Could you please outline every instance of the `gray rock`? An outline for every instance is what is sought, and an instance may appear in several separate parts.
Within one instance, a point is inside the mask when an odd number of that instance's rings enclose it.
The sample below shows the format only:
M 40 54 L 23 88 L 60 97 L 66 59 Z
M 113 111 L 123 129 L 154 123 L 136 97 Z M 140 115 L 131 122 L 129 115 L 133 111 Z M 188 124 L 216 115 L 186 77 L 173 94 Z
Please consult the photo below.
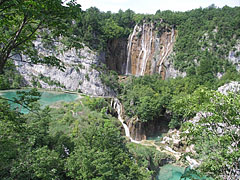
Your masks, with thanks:
M 102 56 L 98 56 L 98 54 L 85 46 L 81 49 L 78 50 L 74 48 L 68 50 L 64 50 L 64 45 L 58 42 L 54 42 L 54 45 L 63 53 L 57 53 L 60 51 L 46 49 L 43 46 L 40 39 L 37 39 L 34 43 L 39 55 L 49 56 L 54 55 L 64 63 L 65 68 L 66 68 L 64 72 L 59 70 L 55 67 L 44 65 L 31 65 L 25 62 L 15 61 L 15 65 L 17 66 L 17 69 L 24 78 L 27 85 L 33 86 L 34 81 L 37 80 L 41 87 L 45 89 L 57 89 L 75 91 L 80 91 L 86 94 L 98 96 L 115 96 L 114 91 L 104 85 L 101 81 L 100 76 L 100 72 L 92 68 L 92 65 L 98 65 L 102 60 Z M 29 61 L 29 58 L 23 55 L 22 56 L 22 60 Z M 21 60 L 19 55 L 14 57 L 16 58 L 14 59 Z M 44 77 L 41 80 L 40 76 Z M 49 81 L 54 82 L 49 84 Z

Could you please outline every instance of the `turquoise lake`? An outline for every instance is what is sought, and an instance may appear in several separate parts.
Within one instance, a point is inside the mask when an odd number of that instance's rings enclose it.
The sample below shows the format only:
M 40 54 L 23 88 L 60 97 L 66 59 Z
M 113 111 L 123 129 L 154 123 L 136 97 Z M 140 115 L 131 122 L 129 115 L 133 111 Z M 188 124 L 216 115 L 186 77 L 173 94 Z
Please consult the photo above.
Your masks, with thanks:
M 157 180 L 180 180 L 182 175 L 184 174 L 185 168 L 183 167 L 176 166 L 169 164 L 162 166 L 160 169 L 159 175 L 157 176 Z
M 161 167 L 160 166 L 160 171 L 156 179 L 159 180 L 193 180 L 191 179 L 200 180 L 214 180 L 211 178 L 209 178 L 205 176 L 201 177 L 200 177 L 197 175 L 192 173 L 192 172 L 188 175 L 190 175 L 190 178 L 181 178 L 181 176 L 187 172 L 189 173 L 189 168 L 179 167 L 181 166 L 177 166 L 170 164 L 168 164 Z
M 79 97 L 78 96 L 77 94 L 63 93 L 56 92 L 44 91 L 40 91 L 41 95 L 39 102 L 41 106 L 42 107 L 49 106 L 55 103 L 63 101 L 64 102 L 70 102 L 75 100 Z M 10 90 L 8 91 L 0 91 L 0 95 L 6 98 L 11 99 L 16 98 L 17 96 L 16 94 L 17 90 Z M 14 103 L 10 103 L 12 108 L 20 108 L 20 105 Z M 21 112 L 24 113 L 28 113 L 28 110 L 24 109 L 21 108 Z M 20 90 L 18 91 L 22 91 L 24 90 Z

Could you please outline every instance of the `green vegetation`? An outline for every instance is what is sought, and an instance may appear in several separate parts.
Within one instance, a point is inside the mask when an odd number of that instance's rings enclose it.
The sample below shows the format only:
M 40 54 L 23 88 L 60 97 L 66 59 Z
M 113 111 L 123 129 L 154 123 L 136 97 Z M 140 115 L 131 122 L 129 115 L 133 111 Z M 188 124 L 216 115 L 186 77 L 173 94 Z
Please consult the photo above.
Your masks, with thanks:
M 188 136 L 190 143 L 195 144 L 195 148 L 197 152 L 197 158 L 202 160 L 200 170 L 209 176 L 219 179 L 235 179 L 239 165 L 239 161 L 240 153 L 238 149 L 240 136 L 239 132 L 240 118 L 239 110 L 240 106 L 240 98 L 239 94 L 234 94 L 230 92 L 228 95 L 224 95 L 219 92 L 214 91 L 210 91 L 200 88 L 194 92 L 191 96 L 185 96 L 175 102 L 175 105 L 179 111 L 183 113 L 184 116 L 187 120 L 198 112 L 199 120 L 193 123 L 187 121 L 184 125 L 185 135 Z
M 47 108 L 40 110 L 37 105 L 31 106 L 26 102 L 34 102 L 34 99 L 29 98 L 28 93 L 24 93 L 21 97 L 19 103 L 23 103 L 31 107 L 33 113 L 24 115 L 19 112 L 10 109 L 9 105 L 3 100 L 0 101 L 0 112 L 1 124 L 0 129 L 1 141 L 0 139 L 1 147 L 0 151 L 1 157 L 0 170 L 0 175 L 1 179 L 92 179 L 141 179 L 149 179 L 150 175 L 143 166 L 142 169 L 135 161 L 134 156 L 130 153 L 128 148 L 124 139 L 120 134 L 120 123 L 114 118 L 106 114 L 108 103 L 102 98 L 92 99 L 87 97 L 79 101 L 68 103 L 60 103 L 56 109 Z M 94 112 L 90 109 L 98 109 Z
M 55 85 L 55 86 L 63 88 L 64 88 L 66 87 L 59 82 L 60 81 L 54 80 L 53 80 L 49 77 L 47 77 L 42 74 L 40 74 L 39 78 L 36 79 L 41 80 L 51 86 Z M 36 85 L 39 86 L 38 81 Z
M 169 128 L 180 128 L 189 132 L 185 134 L 191 143 L 195 144 L 197 154 L 195 158 L 202 160 L 200 168 L 201 172 L 217 179 L 233 179 L 239 166 L 239 122 L 240 96 L 235 94 L 223 95 L 215 91 L 220 86 L 233 80 L 240 81 L 240 75 L 235 68 L 227 59 L 229 51 L 234 51 L 237 58 L 240 52 L 236 52 L 235 46 L 240 37 L 240 7 L 231 8 L 226 6 L 222 8 L 211 6 L 205 9 L 201 8 L 185 12 L 157 11 L 155 15 L 149 15 L 135 14 L 132 10 L 121 11 L 117 13 L 101 12 L 96 8 L 90 8 L 85 11 L 81 10 L 74 0 L 64 7 L 59 0 L 2 0 L 0 4 L 0 29 L 2 33 L 0 39 L 0 89 L 20 88 L 23 78 L 16 73 L 16 69 L 10 60 L 16 54 L 23 54 L 29 56 L 32 64 L 39 63 L 57 66 L 60 70 L 64 70 L 63 64 L 54 56 L 43 57 L 37 52 L 33 43 L 38 37 L 42 39 L 43 47 L 57 51 L 54 41 L 63 43 L 67 49 L 72 47 L 81 48 L 83 44 L 98 52 L 105 51 L 110 40 L 118 38 L 127 38 L 136 23 L 154 22 L 157 30 L 166 27 L 174 27 L 177 31 L 177 38 L 172 59 L 175 67 L 179 70 L 187 72 L 187 76 L 183 78 L 170 79 L 163 81 L 159 75 L 139 77 L 129 77 L 128 81 L 123 84 L 119 85 L 117 72 L 109 71 L 105 65 L 92 66 L 100 73 L 101 81 L 116 92 L 123 103 L 126 115 L 130 117 L 138 117 L 141 122 L 157 121 L 167 114 L 171 117 Z M 159 166 L 163 160 L 172 158 L 151 148 L 145 147 L 130 143 L 128 145 L 120 133 L 120 123 L 108 113 L 110 109 L 108 102 L 102 98 L 93 98 L 85 97 L 75 102 L 58 104 L 53 110 L 48 107 L 41 110 L 38 104 L 34 103 L 38 98 L 39 93 L 32 91 L 33 98 L 27 93 L 22 94 L 17 102 L 28 108 L 32 112 L 25 115 L 16 110 L 11 110 L 7 102 L 0 98 L 0 179 L 107 179 L 149 179 L 157 174 Z M 50 79 L 42 75 L 33 78 L 34 86 L 40 87 L 39 79 L 51 85 L 63 87 L 59 82 Z M 199 113 L 203 114 L 201 119 L 194 125 L 188 121 Z M 74 68 L 78 72 L 86 67 L 79 65 Z M 219 79 L 215 78 L 219 73 L 224 75 Z M 91 80 L 87 73 L 84 79 Z
M 119 80 L 117 72 L 113 71 L 114 70 L 109 70 L 106 65 L 102 63 L 103 64 L 101 64 L 97 66 L 93 64 L 91 68 L 95 69 L 96 70 L 100 73 L 100 78 L 102 83 L 106 85 L 106 86 L 112 88 L 110 89 L 114 90 L 114 92 L 118 93 L 120 89 L 120 84 L 119 86 L 118 80 Z
M 229 62 L 226 59 L 230 50 L 234 50 L 236 43 L 240 36 L 239 25 L 240 18 L 239 13 L 240 7 L 231 8 L 227 6 L 220 8 L 216 8 L 213 4 L 207 8 L 203 9 L 201 8 L 185 12 L 157 11 L 155 15 L 151 18 L 156 21 L 158 18 L 162 18 L 165 24 L 176 27 L 178 34 L 177 40 L 174 49 L 175 55 L 174 60 L 174 64 L 176 68 L 182 71 L 186 71 L 188 75 L 192 75 L 203 76 L 201 69 L 205 69 L 207 75 L 205 75 L 208 80 L 212 80 L 214 75 L 215 77 L 218 72 L 222 73 L 226 71 L 230 66 Z
M 38 37 L 42 29 L 47 29 L 53 33 L 47 33 L 52 35 L 53 37 L 57 37 L 61 34 L 67 34 L 69 29 L 68 25 L 66 21 L 73 18 L 77 15 L 80 10 L 80 6 L 76 4 L 74 0 L 68 1 L 67 6 L 62 6 L 62 2 L 59 0 L 27 0 L 29 1 L 21 0 L 4 0 L 0 2 L 0 17 L 1 15 L 0 24 L 1 24 L 0 29 L 1 33 L 0 40 L 1 44 L 0 49 L 0 74 L 3 74 L 4 68 L 7 61 L 13 58 L 13 55 L 17 54 L 21 54 L 28 55 L 30 58 L 32 63 L 37 63 L 53 65 L 59 67 L 61 70 L 63 67 L 58 59 L 52 56 L 44 57 L 40 59 L 39 58 L 32 42 L 34 40 Z M 48 39 L 51 37 L 47 37 Z
M 0 90 L 14 89 L 18 89 L 23 86 L 23 79 L 22 77 L 16 69 L 15 65 L 11 62 L 7 62 L 5 66 L 5 72 L 4 74 L 0 74 Z

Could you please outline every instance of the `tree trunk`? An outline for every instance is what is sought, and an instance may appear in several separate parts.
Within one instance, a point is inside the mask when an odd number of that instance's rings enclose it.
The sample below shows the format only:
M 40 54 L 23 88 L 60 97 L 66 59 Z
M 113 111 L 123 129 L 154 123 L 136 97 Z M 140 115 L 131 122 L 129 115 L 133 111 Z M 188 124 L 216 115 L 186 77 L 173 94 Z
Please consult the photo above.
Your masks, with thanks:
M 0 62 L 0 75 L 3 74 L 4 70 L 3 72 L 4 64 L 6 64 L 2 62 L 2 59 Z
M 7 61 L 11 51 L 9 51 L 5 54 L 1 54 L 0 57 L 0 75 L 4 73 L 4 67 Z

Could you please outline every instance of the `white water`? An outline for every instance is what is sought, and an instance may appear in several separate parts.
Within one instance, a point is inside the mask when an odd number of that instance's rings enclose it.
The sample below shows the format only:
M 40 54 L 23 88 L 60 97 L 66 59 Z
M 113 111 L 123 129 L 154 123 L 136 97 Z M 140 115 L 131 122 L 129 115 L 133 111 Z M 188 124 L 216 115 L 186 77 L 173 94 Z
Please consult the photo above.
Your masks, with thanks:
M 157 64 L 158 66 L 157 72 L 161 73 L 162 67 L 164 62 L 170 53 L 171 53 L 173 44 L 175 39 L 175 31 L 173 27 L 172 28 L 171 33 L 166 32 L 166 39 L 163 40 L 164 45 L 163 46 L 161 51 L 160 49 L 160 56 L 159 60 L 155 62 L 155 60 L 153 63 L 153 59 L 155 55 L 153 55 L 155 53 L 157 57 L 158 56 L 157 51 L 155 52 L 155 48 L 152 48 L 153 43 L 155 42 L 160 45 L 161 38 L 158 38 L 153 31 L 154 27 L 153 23 L 149 24 L 144 23 L 144 24 L 140 26 L 138 25 L 135 26 L 132 34 L 130 34 L 128 39 L 127 54 L 127 61 L 125 74 L 127 75 L 132 73 L 137 76 L 143 76 L 146 72 L 146 71 L 149 59 L 151 61 L 151 69 L 156 69 L 154 68 Z M 138 56 L 135 63 L 133 62 L 134 60 L 130 58 L 136 58 L 132 56 L 134 51 L 138 52 Z M 136 41 L 134 37 L 138 37 L 138 33 L 141 33 L 141 36 Z M 132 66 L 137 66 L 133 68 L 136 69 L 136 72 L 132 72 Z M 154 56 L 152 58 L 151 55 L 152 55 Z M 134 56 L 136 55 L 135 53 Z
M 150 28 L 146 28 L 148 29 L 148 31 L 144 30 L 146 29 L 145 26 L 147 24 L 144 24 L 143 27 L 142 32 L 143 30 L 143 35 L 141 45 L 141 51 L 139 55 L 140 56 L 142 51 L 144 53 L 141 63 L 141 72 L 136 75 L 138 75 L 143 76 L 146 70 L 147 61 L 149 57 L 151 54 L 152 38 L 153 40 L 152 29 L 152 23 Z M 150 37 L 150 41 L 147 41 L 148 37 Z M 138 59 L 138 64 L 140 63 Z M 139 69 L 138 67 L 137 69 Z
M 117 111 L 118 115 L 118 120 L 120 121 L 124 128 L 126 137 L 128 137 L 132 143 L 133 142 L 138 144 L 142 141 L 137 141 L 132 138 L 131 138 L 129 129 L 127 125 L 127 124 L 124 123 L 124 119 L 122 117 L 122 110 L 123 108 L 121 102 L 116 98 L 115 98 L 111 100 L 111 106 Z
M 129 73 L 129 67 L 131 66 L 130 61 L 131 63 L 131 56 L 132 42 L 133 38 L 136 33 L 136 30 L 138 26 L 136 25 L 134 28 L 132 35 L 131 33 L 128 40 L 127 50 L 128 54 L 127 58 L 127 62 L 125 74 L 127 75 L 131 73 L 130 71 Z
M 168 56 L 171 50 L 171 47 L 169 50 L 170 45 L 171 46 L 174 41 L 174 34 L 175 36 L 174 32 L 174 28 L 172 28 L 171 34 L 171 38 L 169 43 L 167 38 L 167 48 L 164 54 L 164 56 L 163 56 L 159 65 L 159 74 L 160 74 L 162 69 L 162 65 L 164 61 L 167 56 L 167 54 Z

